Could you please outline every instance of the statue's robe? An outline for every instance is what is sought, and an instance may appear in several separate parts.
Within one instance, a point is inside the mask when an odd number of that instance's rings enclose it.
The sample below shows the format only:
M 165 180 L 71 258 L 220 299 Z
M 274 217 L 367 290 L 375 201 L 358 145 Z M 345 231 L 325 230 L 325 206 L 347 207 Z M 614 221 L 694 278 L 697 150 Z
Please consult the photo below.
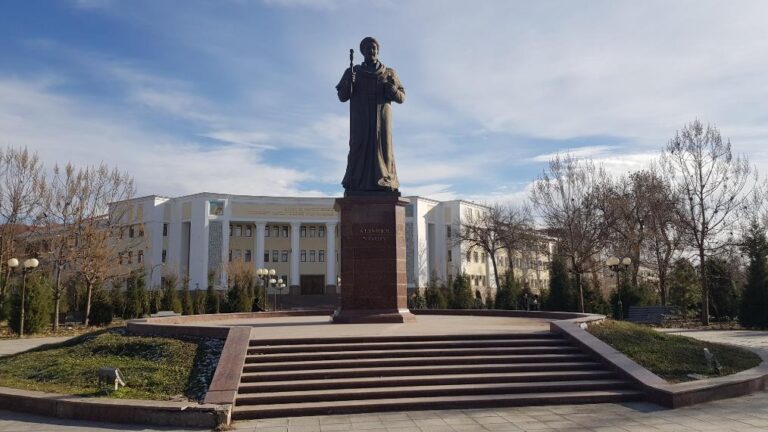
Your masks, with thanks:
M 339 99 L 343 102 L 350 101 L 350 136 L 347 168 L 342 184 L 346 191 L 397 191 L 399 187 L 392 144 L 391 102 L 403 103 L 405 96 L 405 92 L 394 70 L 379 63 L 375 71 L 369 71 L 361 65 L 354 66 L 356 74 L 354 88 L 350 88 L 351 76 L 350 69 L 346 70 L 340 82 L 336 87 Z M 392 94 L 388 95 L 384 88 L 387 82 L 392 83 L 398 89 Z

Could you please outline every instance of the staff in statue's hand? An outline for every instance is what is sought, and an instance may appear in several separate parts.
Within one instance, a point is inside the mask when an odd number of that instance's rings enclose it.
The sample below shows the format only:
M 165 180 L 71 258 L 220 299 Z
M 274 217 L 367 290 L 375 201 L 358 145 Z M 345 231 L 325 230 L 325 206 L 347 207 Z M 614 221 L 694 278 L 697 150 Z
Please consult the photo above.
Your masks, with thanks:
M 355 74 L 353 62 L 354 52 L 353 48 L 349 50 L 350 70 L 350 97 L 351 97 L 354 86 L 355 78 Z

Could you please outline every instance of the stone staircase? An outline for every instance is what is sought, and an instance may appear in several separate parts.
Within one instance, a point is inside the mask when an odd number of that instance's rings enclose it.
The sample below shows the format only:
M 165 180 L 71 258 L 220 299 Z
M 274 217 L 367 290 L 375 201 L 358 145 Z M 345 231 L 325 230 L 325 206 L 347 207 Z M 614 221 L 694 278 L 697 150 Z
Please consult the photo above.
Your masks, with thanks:
M 471 408 L 530 405 L 616 402 L 642 399 L 643 395 L 596 360 L 581 352 L 566 339 L 549 332 L 525 333 L 333 338 L 276 340 L 251 340 L 244 367 L 233 413 L 234 420 L 292 416 L 424 409 Z

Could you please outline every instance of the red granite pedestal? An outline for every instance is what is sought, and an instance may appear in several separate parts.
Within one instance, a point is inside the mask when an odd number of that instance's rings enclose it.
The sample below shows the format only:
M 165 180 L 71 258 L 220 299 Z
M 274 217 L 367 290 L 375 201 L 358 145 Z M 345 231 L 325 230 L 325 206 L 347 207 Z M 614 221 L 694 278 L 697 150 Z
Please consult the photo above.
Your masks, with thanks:
M 376 195 L 348 196 L 336 200 L 336 207 L 340 214 L 340 249 L 341 305 L 332 318 L 334 323 L 403 323 L 416 321 L 407 306 L 407 292 L 405 252 L 405 207 L 409 202 L 395 194 L 380 194 Z

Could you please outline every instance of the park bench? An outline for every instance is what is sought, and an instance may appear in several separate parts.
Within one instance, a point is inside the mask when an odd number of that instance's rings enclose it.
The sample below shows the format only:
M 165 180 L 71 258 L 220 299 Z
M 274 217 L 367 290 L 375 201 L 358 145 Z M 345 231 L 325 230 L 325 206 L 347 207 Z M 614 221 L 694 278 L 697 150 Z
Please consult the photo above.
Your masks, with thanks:
M 630 306 L 627 321 L 645 324 L 662 324 L 665 322 L 672 320 L 679 319 L 679 312 L 677 308 L 672 306 Z

